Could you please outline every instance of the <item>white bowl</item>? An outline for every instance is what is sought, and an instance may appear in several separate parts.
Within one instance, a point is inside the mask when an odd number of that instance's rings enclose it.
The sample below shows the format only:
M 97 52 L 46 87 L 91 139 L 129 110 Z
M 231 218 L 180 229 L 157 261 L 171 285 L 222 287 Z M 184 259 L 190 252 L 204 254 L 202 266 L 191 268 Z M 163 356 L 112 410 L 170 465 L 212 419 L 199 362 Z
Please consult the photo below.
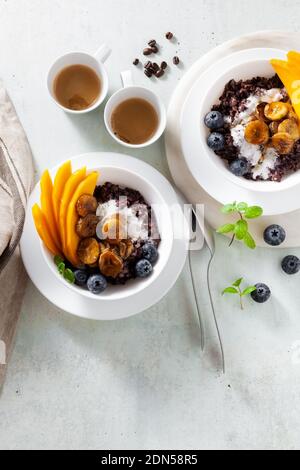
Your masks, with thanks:
M 284 190 L 300 184 L 300 171 L 287 175 L 281 182 L 248 180 L 242 177 L 238 177 L 232 174 L 229 170 L 226 161 L 216 155 L 207 145 L 207 139 L 209 131 L 204 124 L 204 117 L 211 109 L 214 104 L 217 104 L 226 84 L 232 79 L 239 80 L 245 80 L 258 76 L 270 78 L 275 74 L 274 70 L 269 62 L 272 57 L 282 59 L 286 56 L 286 52 L 274 49 L 263 49 L 265 53 L 266 58 L 249 60 L 248 50 L 236 53 L 231 56 L 232 60 L 220 64 L 220 72 L 216 75 L 214 66 L 206 72 L 209 76 L 209 88 L 203 91 L 203 100 L 199 103 L 200 123 L 200 130 L 199 134 L 203 147 L 211 160 L 214 164 L 217 171 L 221 172 L 225 178 L 238 185 L 246 189 L 262 192 L 276 192 Z M 257 49 L 257 57 L 261 55 L 262 49 Z M 255 55 L 255 50 L 251 50 L 252 56 Z
M 100 166 L 96 169 L 100 173 L 98 184 L 103 184 L 106 182 L 110 182 L 136 190 L 140 192 L 152 209 L 155 215 L 161 239 L 159 247 L 159 257 L 152 274 L 147 279 L 133 279 L 129 281 L 124 285 L 117 286 L 109 285 L 106 291 L 97 297 L 89 291 L 69 283 L 59 274 L 52 255 L 41 241 L 40 246 L 47 265 L 56 278 L 68 288 L 85 297 L 91 299 L 99 298 L 102 302 L 106 301 L 126 299 L 134 302 L 134 296 L 147 288 L 154 282 L 155 282 L 167 265 L 171 252 L 174 238 L 173 233 L 173 228 L 170 211 L 164 198 L 161 194 L 145 177 L 138 173 L 121 168 L 106 166 Z M 94 168 L 89 170 L 95 170 Z

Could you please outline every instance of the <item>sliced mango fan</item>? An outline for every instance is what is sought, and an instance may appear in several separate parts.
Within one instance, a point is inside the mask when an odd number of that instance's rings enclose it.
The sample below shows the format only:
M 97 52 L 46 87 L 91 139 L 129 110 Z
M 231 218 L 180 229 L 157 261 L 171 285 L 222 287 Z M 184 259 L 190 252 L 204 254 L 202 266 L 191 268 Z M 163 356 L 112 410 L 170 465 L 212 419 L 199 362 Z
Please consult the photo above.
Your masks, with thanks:
M 287 55 L 287 60 L 272 59 L 270 62 L 279 77 L 284 85 L 291 100 L 294 109 L 300 121 L 300 53 L 295 51 L 289 51 Z
M 98 172 L 94 171 L 88 174 L 86 167 L 80 169 L 72 173 L 71 161 L 67 161 L 58 170 L 53 183 L 48 170 L 44 172 L 40 180 L 41 194 L 41 205 L 35 204 L 32 209 L 32 213 L 36 229 L 41 239 L 49 251 L 55 256 L 57 255 L 65 258 L 75 267 L 81 264 L 77 255 L 77 250 L 80 240 L 76 232 L 75 228 L 79 217 L 76 210 L 76 204 L 81 195 L 85 194 L 93 196 L 99 176 Z

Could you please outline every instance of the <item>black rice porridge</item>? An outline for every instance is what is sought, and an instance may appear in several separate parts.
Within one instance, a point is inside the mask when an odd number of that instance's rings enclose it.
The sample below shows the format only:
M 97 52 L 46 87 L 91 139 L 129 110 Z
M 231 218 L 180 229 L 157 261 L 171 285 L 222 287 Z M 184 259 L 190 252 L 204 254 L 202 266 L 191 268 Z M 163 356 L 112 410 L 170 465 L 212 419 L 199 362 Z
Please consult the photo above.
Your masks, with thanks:
M 161 239 L 155 217 L 151 208 L 139 191 L 107 182 L 107 183 L 97 187 L 94 194 L 100 206 L 114 202 L 120 210 L 120 204 L 126 204 L 128 209 L 132 209 L 137 218 L 138 218 L 144 214 L 147 221 L 146 234 L 144 231 L 144 236 L 136 239 L 131 239 L 133 246 L 133 250 L 129 257 L 124 261 L 122 270 L 116 278 L 107 278 L 107 281 L 112 284 L 117 285 L 124 284 L 131 279 L 136 278 L 135 266 L 138 261 L 142 259 L 142 247 L 147 243 L 151 242 L 157 248 L 159 247 Z
M 300 167 L 300 139 L 295 137 L 287 151 L 282 153 L 280 145 L 277 149 L 275 145 L 277 137 L 273 137 L 275 132 L 283 132 L 276 125 L 289 119 L 289 114 L 274 124 L 263 113 L 264 131 L 268 125 L 270 135 L 268 140 L 262 145 L 254 145 L 245 140 L 245 130 L 248 124 L 252 121 L 261 119 L 257 115 L 258 106 L 268 106 L 271 102 L 274 107 L 277 102 L 283 107 L 288 105 L 298 125 L 298 120 L 293 111 L 286 91 L 277 74 L 271 78 L 256 77 L 249 80 L 231 81 L 227 83 L 218 103 L 212 107 L 212 111 L 220 113 L 223 117 L 222 127 L 212 130 L 221 135 L 222 144 L 220 149 L 213 149 L 217 155 L 228 162 L 229 167 L 234 168 L 236 161 L 244 160 L 247 168 L 243 174 L 236 174 L 248 179 L 259 180 L 281 181 L 283 177 L 291 172 L 297 171 Z

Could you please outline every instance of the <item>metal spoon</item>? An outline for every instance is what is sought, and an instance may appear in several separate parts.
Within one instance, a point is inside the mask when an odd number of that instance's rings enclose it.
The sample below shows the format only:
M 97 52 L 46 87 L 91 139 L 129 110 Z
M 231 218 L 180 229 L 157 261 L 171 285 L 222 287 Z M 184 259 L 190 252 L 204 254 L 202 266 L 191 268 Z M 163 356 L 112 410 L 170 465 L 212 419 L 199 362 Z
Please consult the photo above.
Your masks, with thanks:
M 211 288 L 210 280 L 211 268 L 215 253 L 215 244 L 213 234 L 211 230 L 209 230 L 205 224 L 204 219 L 199 217 L 196 210 L 194 206 L 192 206 L 192 215 L 191 232 L 195 234 L 195 230 L 197 223 L 204 237 L 205 242 L 209 250 L 210 254 L 210 259 L 207 268 L 207 285 L 209 296 L 210 303 L 218 338 L 221 353 L 223 374 L 225 374 L 226 369 L 225 362 L 225 357 L 223 344 L 222 337 L 220 331 L 214 306 Z M 205 344 L 204 323 L 202 317 L 197 294 L 195 277 L 193 269 L 192 260 L 192 250 L 189 250 L 189 265 L 191 276 L 192 284 L 195 300 L 201 333 L 201 348 L 203 352 L 205 348 Z M 180 192 L 180 196 L 186 200 Z

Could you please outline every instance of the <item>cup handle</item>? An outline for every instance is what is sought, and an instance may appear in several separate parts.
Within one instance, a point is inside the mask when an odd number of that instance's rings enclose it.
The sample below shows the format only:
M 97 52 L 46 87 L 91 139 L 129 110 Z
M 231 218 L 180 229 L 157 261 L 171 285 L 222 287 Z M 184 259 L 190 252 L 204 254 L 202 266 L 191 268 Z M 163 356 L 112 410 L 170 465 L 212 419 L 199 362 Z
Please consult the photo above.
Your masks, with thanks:
M 128 71 L 125 71 L 121 72 L 121 77 L 123 88 L 124 88 L 128 87 L 133 86 L 133 80 L 132 73 L 129 69 Z
M 94 56 L 98 61 L 103 63 L 107 60 L 110 55 L 112 51 L 106 44 L 103 44 L 97 51 L 94 55 Z

